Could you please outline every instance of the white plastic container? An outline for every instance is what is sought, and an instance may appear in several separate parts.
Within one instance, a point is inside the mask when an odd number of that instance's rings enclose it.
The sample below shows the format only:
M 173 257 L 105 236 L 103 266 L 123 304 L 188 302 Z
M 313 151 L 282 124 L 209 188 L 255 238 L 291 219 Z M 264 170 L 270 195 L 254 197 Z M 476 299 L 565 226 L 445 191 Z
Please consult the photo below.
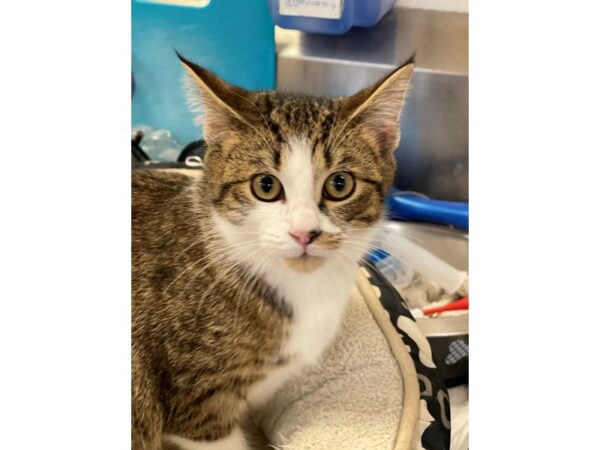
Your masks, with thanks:
M 396 259 L 402 262 L 404 266 L 403 271 L 406 272 L 412 269 L 416 272 L 420 273 L 425 279 L 435 282 L 449 294 L 455 293 L 467 280 L 467 273 L 458 270 L 406 237 L 392 230 L 386 230 L 379 233 L 374 242 L 374 246 L 380 248 L 391 255 Z

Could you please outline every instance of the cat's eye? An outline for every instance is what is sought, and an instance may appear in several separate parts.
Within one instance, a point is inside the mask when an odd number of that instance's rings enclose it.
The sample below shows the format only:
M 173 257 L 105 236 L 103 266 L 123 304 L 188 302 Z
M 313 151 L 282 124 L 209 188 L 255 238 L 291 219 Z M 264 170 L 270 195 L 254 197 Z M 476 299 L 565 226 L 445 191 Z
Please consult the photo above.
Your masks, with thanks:
M 327 199 L 335 201 L 341 201 L 351 196 L 354 190 L 355 184 L 353 176 L 347 172 L 336 172 L 329 176 L 326 181 L 323 188 L 323 194 Z
M 265 174 L 261 174 L 256 176 L 252 179 L 251 186 L 252 192 L 259 200 L 267 202 L 275 201 L 280 199 L 283 193 L 283 189 L 279 180 L 271 175 Z

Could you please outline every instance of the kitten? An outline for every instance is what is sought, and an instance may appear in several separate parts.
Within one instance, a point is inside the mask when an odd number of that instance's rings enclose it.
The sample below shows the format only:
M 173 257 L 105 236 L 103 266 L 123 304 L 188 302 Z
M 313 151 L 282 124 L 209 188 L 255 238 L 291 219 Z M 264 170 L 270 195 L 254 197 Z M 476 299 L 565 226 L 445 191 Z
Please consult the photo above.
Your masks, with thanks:
M 269 92 L 246 92 L 179 56 L 187 72 L 195 105 L 201 107 L 207 149 L 204 174 L 196 177 L 158 171 L 136 171 L 132 177 L 132 445 L 134 450 L 159 449 L 165 444 L 187 449 L 247 449 L 239 424 L 248 408 L 258 406 L 291 376 L 300 372 L 303 366 L 315 363 L 336 334 L 359 265 L 382 215 L 385 194 L 392 182 L 395 169 L 393 152 L 399 141 L 399 119 L 413 69 L 412 60 L 373 86 L 347 98 L 315 98 Z

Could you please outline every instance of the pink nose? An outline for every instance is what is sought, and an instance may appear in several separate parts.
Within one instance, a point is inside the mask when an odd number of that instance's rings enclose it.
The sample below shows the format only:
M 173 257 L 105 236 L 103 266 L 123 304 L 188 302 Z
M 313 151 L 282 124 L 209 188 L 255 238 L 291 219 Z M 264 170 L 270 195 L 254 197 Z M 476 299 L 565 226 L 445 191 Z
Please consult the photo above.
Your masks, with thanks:
M 320 235 L 320 231 L 316 230 L 311 230 L 310 232 L 302 231 L 293 231 L 289 232 L 290 236 L 291 236 L 299 243 L 304 246 L 309 244 Z
M 310 237 L 308 232 L 302 231 L 292 231 L 288 233 L 299 243 L 304 246 L 308 244 L 310 241 Z

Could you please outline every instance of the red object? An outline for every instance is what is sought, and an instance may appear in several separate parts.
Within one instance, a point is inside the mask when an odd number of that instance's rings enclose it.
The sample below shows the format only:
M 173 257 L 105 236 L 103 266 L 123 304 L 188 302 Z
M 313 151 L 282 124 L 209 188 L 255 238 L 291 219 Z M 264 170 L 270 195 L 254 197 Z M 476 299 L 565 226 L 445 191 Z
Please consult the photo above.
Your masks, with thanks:
M 442 306 L 425 309 L 423 311 L 425 315 L 430 315 L 447 311 L 461 310 L 465 310 L 469 309 L 469 300 L 468 296 L 455 301 Z

